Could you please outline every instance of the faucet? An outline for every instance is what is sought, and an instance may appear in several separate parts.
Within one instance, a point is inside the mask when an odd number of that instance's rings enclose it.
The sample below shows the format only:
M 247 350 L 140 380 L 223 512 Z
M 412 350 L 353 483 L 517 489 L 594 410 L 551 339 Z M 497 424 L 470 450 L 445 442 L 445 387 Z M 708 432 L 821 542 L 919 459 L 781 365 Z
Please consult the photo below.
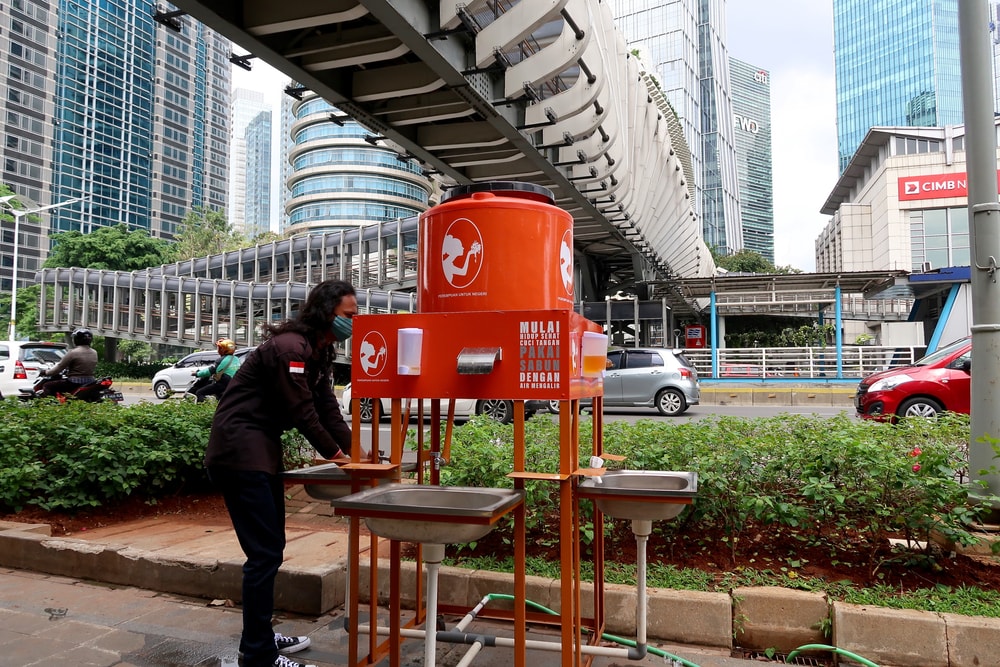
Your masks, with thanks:
M 435 452 L 430 452 L 430 456 L 434 469 L 439 470 L 447 465 L 448 465 L 448 459 L 439 452 L 433 451 Z

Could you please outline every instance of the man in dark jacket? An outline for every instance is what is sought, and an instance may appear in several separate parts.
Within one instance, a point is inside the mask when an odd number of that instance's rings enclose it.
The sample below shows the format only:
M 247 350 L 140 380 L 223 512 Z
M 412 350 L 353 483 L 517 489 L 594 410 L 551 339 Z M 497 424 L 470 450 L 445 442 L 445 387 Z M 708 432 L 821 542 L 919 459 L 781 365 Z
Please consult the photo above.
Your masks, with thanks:
M 351 430 L 342 417 L 332 386 L 332 363 L 335 356 L 334 342 L 348 339 L 351 332 L 351 318 L 358 311 L 355 290 L 349 283 L 332 279 L 314 287 L 297 317 L 267 329 L 265 340 L 242 365 L 217 404 L 205 461 L 211 479 L 221 490 L 238 539 L 247 558 L 242 571 L 243 630 L 239 649 L 245 667 L 304 667 L 284 656 L 308 647 L 309 637 L 289 637 L 273 632 L 271 624 L 274 602 L 274 581 L 284 556 L 285 534 L 282 434 L 295 427 L 325 459 L 344 458 L 351 445 Z
M 89 329 L 81 328 L 73 331 L 71 336 L 74 346 L 60 361 L 56 366 L 46 371 L 41 371 L 38 375 L 45 376 L 57 377 L 65 372 L 65 379 L 47 382 L 42 388 L 41 394 L 45 396 L 71 395 L 83 385 L 88 384 L 94 381 L 94 374 L 98 361 L 98 354 L 91 346 L 93 339 L 92 333 Z

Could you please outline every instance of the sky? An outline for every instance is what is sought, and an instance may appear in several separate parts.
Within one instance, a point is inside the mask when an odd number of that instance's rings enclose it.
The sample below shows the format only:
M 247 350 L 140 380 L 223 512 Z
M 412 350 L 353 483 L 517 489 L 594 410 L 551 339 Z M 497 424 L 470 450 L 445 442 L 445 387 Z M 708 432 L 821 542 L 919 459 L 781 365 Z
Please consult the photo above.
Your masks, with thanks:
M 830 219 L 819 212 L 838 179 L 833 60 L 833 31 L 832 2 L 811 0 L 727 0 L 727 45 L 731 56 L 769 71 L 771 76 L 772 136 L 772 155 L 775 237 L 775 263 L 812 272 L 815 266 L 815 240 Z M 272 117 L 276 133 L 280 122 L 280 99 L 287 77 L 260 60 L 253 60 L 253 71 L 247 72 L 237 67 L 233 67 L 233 86 L 267 92 L 274 105 Z M 272 193 L 272 201 L 277 199 L 276 188 Z M 277 202 L 272 205 L 276 216 Z
M 772 0 L 766 3 L 755 0 L 727 0 L 727 47 L 731 56 L 770 72 L 771 93 L 772 167 L 774 208 L 775 264 L 788 265 L 810 272 L 815 268 L 815 241 L 830 218 L 819 212 L 839 178 L 837 151 L 834 69 L 833 64 L 833 2 L 810 0 Z

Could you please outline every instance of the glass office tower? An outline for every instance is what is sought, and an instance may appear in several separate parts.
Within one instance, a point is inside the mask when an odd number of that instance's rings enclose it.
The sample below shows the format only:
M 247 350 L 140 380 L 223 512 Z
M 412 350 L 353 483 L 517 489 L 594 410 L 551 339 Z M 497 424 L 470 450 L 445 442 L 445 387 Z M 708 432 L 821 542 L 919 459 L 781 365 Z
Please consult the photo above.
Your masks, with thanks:
M 725 44 L 725 4 L 723 0 L 667 0 L 655 3 L 644 0 L 611 0 L 610 5 L 618 28 L 660 84 L 664 93 L 680 117 L 687 142 L 692 152 L 692 161 L 696 177 L 696 209 L 703 222 L 703 231 L 705 242 L 725 255 L 744 247 L 741 223 L 736 152 L 733 134 L 733 115 L 728 56 Z
M 248 221 L 248 210 L 252 208 L 258 209 L 262 206 L 260 189 L 265 185 L 262 179 L 266 177 L 268 207 L 270 200 L 270 167 L 268 163 L 266 174 L 253 173 L 248 160 L 249 151 L 259 152 L 265 150 L 269 157 L 271 152 L 270 142 L 271 106 L 262 92 L 241 88 L 233 90 L 232 109 L 232 136 L 230 146 L 230 187 L 227 213 L 228 220 L 235 230 L 252 236 L 268 229 L 258 230 L 264 219 L 269 230 L 269 211 L 262 220 L 256 212 L 254 221 Z M 266 114 L 266 120 L 255 120 L 262 114 Z M 262 135 L 266 121 L 268 135 Z M 253 122 L 255 127 L 252 131 L 248 131 Z
M 257 114 L 246 127 L 243 138 L 245 149 L 245 177 L 246 197 L 244 210 L 245 216 L 243 230 L 251 239 L 263 233 L 271 231 L 271 173 L 272 113 L 268 109 Z
M 281 232 L 288 236 L 356 227 L 415 216 L 428 208 L 432 188 L 417 162 L 404 156 L 385 146 L 370 132 L 314 93 L 306 92 L 301 99 L 285 103 L 283 117 L 290 142 L 286 160 L 289 166 L 283 203 L 287 217 Z
M 734 136 L 736 148 L 744 247 L 760 254 L 774 263 L 774 229 L 771 128 L 770 77 L 769 71 L 730 57 L 730 73 L 733 96 L 734 124 Z
M 958 3 L 939 0 L 916 2 L 909 0 L 834 0 L 834 35 L 838 147 L 840 172 L 845 169 L 870 128 L 876 126 L 943 126 L 963 123 L 958 26 Z

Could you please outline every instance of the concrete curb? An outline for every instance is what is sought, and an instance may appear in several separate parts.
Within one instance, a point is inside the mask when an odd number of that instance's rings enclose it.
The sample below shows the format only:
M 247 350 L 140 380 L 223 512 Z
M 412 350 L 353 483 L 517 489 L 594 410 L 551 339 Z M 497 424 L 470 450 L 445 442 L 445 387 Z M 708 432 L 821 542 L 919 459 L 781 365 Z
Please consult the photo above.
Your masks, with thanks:
M 903 667 L 977 667 L 992 663 L 1000 652 L 1000 619 L 869 607 L 829 601 L 823 594 L 765 587 L 736 589 L 730 594 L 661 589 L 648 589 L 648 637 L 652 641 L 732 650 L 734 642 L 744 649 L 788 651 L 809 643 L 830 643 L 884 665 Z M 240 599 L 242 555 L 236 556 L 215 531 L 201 528 L 172 549 L 151 549 L 79 539 L 50 537 L 49 526 L 0 522 L 0 566 L 211 599 Z M 289 554 L 278 576 L 276 602 L 279 608 L 295 613 L 319 615 L 344 604 L 346 584 L 346 558 L 341 550 L 344 535 L 302 530 L 296 540 L 296 553 Z M 442 567 L 440 573 L 440 603 L 469 609 L 490 593 L 512 593 L 513 575 Z M 635 590 L 630 586 L 610 585 L 606 587 L 606 632 L 627 637 L 636 637 Z M 559 581 L 529 576 L 527 599 L 559 612 Z M 386 602 L 389 578 L 388 561 L 379 559 L 379 600 Z M 409 562 L 401 564 L 403 591 L 412 591 L 417 566 Z M 369 598 L 367 557 L 363 556 L 360 595 Z M 824 639 L 824 626 L 832 630 L 831 642 Z M 413 604 L 413 597 L 404 592 L 404 606 Z M 322 554 L 318 559 L 300 555 L 305 552 Z M 583 585 L 584 601 L 593 586 Z M 583 616 L 593 615 L 585 601 Z

